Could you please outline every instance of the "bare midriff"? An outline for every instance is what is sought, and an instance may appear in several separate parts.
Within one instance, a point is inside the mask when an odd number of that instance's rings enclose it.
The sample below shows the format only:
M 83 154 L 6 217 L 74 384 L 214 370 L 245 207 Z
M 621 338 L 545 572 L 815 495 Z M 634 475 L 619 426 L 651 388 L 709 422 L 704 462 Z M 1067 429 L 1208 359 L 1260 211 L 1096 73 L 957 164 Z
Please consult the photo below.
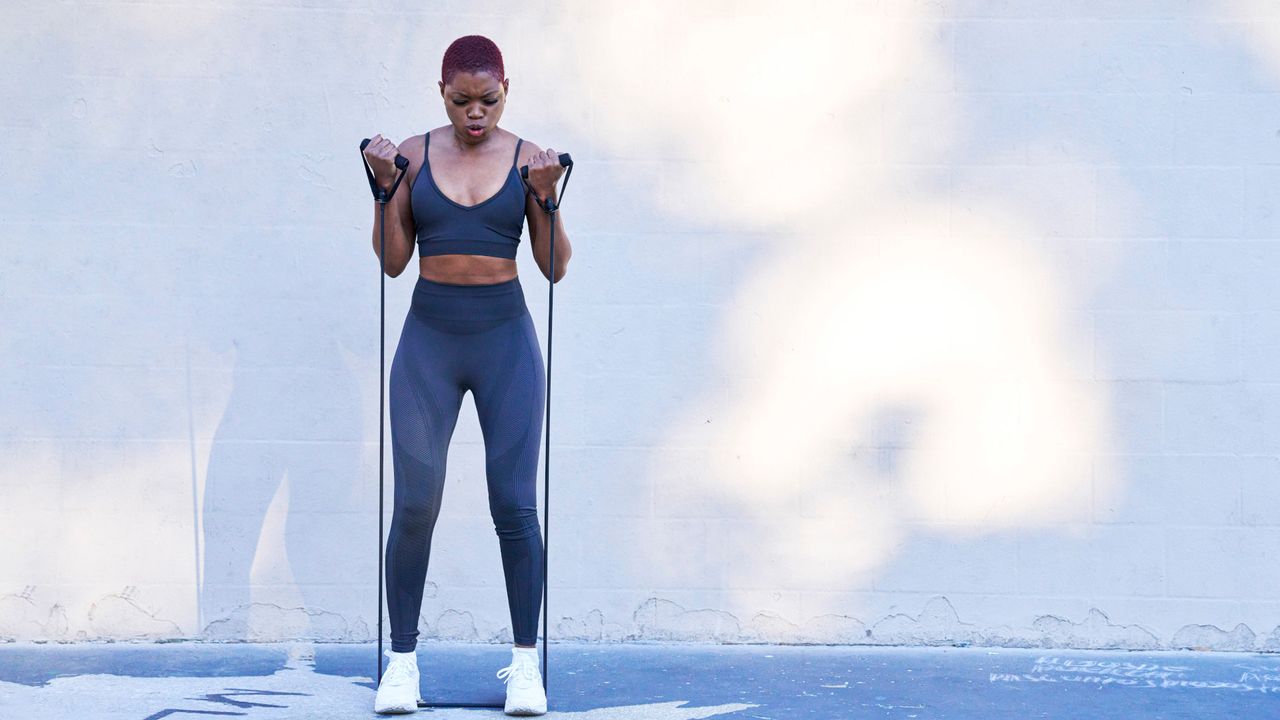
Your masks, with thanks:
M 517 277 L 517 261 L 513 259 L 480 255 L 458 254 L 419 256 L 420 275 L 427 280 L 452 284 L 493 284 L 507 281 Z

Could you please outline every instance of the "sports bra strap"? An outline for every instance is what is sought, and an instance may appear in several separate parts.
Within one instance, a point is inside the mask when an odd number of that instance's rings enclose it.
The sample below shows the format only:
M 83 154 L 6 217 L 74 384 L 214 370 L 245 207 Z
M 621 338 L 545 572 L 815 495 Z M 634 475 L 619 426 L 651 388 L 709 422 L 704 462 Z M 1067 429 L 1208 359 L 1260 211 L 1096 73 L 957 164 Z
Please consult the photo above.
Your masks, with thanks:
M 520 148 L 523 141 L 522 138 L 518 138 L 515 152 L 515 156 L 513 159 L 513 169 L 518 162 Z M 520 181 L 526 195 L 531 191 L 525 180 L 517 171 L 517 177 Z
M 430 132 L 429 130 L 424 133 L 424 143 L 423 162 L 420 171 L 428 166 L 428 150 L 430 138 Z M 518 137 L 513 158 L 513 168 L 518 162 L 520 148 L 524 139 Z M 524 186 L 526 193 L 530 190 L 523 177 L 520 177 L 521 183 Z

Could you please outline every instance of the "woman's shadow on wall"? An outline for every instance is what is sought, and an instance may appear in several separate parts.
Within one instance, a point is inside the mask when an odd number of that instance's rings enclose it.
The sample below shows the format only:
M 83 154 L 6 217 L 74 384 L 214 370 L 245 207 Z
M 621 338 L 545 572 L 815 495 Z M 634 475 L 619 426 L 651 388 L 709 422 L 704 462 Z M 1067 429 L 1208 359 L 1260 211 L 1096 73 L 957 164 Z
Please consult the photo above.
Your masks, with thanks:
M 364 501 L 361 465 L 363 432 L 370 423 L 352 365 L 370 366 L 363 354 L 376 352 L 376 314 L 355 310 L 364 304 L 352 301 L 373 285 L 376 262 L 366 283 L 352 277 L 349 247 L 338 251 L 322 243 L 274 239 L 264 244 L 258 232 L 230 245 L 251 250 L 239 260 L 219 263 L 226 271 L 212 274 L 218 287 L 206 295 L 194 297 L 191 319 L 192 346 L 203 343 L 220 357 L 234 356 L 229 396 L 210 443 L 200 510 L 203 558 L 199 596 L 199 624 L 202 639 L 241 640 L 307 637 L 322 640 L 366 640 L 373 634 L 360 612 L 367 589 L 376 583 L 370 524 L 376 515 Z M 224 241 L 222 252 L 234 253 Z

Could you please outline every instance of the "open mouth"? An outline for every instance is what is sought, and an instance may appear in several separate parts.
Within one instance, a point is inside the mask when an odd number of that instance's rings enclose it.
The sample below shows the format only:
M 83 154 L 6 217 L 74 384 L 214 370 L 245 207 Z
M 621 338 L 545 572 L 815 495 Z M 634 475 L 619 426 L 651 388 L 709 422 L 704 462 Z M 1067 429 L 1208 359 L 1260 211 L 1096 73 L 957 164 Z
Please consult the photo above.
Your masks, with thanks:
M 468 132 L 473 135 L 478 135 L 482 133 L 484 129 L 484 126 L 476 125 L 468 125 L 467 128 Z

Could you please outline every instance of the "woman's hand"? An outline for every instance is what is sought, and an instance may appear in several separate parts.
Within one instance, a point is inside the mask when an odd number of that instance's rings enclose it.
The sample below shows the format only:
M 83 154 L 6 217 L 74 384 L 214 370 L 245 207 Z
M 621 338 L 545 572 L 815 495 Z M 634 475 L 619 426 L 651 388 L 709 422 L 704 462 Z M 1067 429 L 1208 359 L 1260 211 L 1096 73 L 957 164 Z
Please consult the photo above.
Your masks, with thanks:
M 362 152 L 368 161 L 377 182 L 384 190 L 388 190 L 394 181 L 397 170 L 394 162 L 398 152 L 397 146 L 388 139 L 383 137 L 379 134 L 375 134 Z
M 558 157 L 559 153 L 549 147 L 529 157 L 528 181 L 530 186 L 541 200 L 553 196 L 559 179 L 563 174 L 564 168 L 560 163 Z

